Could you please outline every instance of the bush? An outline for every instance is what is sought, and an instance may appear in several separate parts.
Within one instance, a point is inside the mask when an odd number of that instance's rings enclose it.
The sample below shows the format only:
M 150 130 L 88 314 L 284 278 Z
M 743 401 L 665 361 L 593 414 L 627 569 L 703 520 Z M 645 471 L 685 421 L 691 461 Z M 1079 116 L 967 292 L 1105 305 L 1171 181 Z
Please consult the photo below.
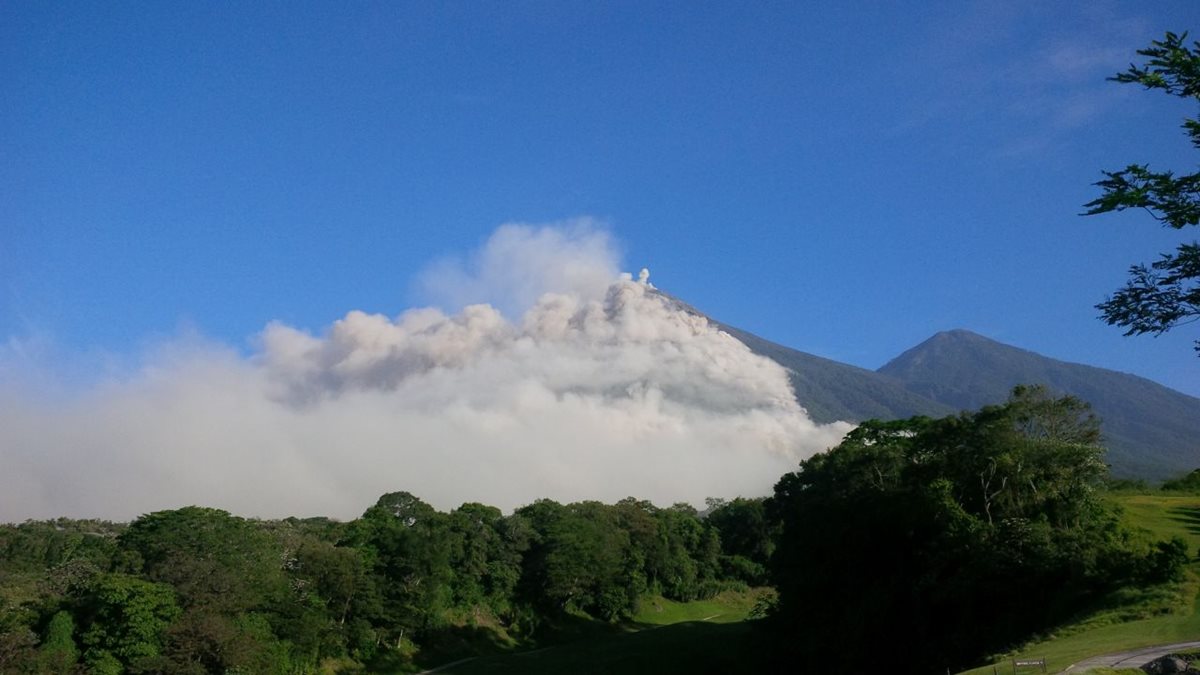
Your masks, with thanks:
M 1189 473 L 1178 478 L 1166 481 L 1162 484 L 1161 489 L 1164 491 L 1173 491 L 1193 493 L 1200 493 L 1200 469 L 1196 469 Z
M 765 584 L 767 579 L 766 567 L 741 555 L 727 555 L 720 558 L 723 575 L 728 579 L 740 581 L 753 586 L 760 586 Z
M 1169 541 L 1161 541 L 1156 543 L 1154 551 L 1149 558 L 1149 567 L 1146 581 L 1153 583 L 1159 582 L 1178 581 L 1183 578 L 1185 568 L 1189 562 L 1189 555 L 1186 541 L 1179 536 L 1175 536 Z

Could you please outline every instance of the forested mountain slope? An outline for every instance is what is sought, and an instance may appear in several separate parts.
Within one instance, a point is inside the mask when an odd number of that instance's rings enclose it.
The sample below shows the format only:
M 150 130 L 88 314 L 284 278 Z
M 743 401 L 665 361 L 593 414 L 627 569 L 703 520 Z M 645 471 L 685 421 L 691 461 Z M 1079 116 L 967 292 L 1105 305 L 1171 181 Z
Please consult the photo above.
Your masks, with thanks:
M 1043 384 L 1057 392 L 1072 395 L 1090 403 L 1094 412 L 1102 419 L 1108 460 L 1115 475 L 1159 479 L 1177 475 L 1200 466 L 1200 400 L 1135 375 L 1048 358 L 1033 352 L 1006 345 L 965 330 L 952 330 L 937 334 L 884 365 L 878 372 L 906 385 L 911 392 L 957 409 L 970 409 L 1003 401 L 1015 384 Z
M 817 422 L 824 423 L 840 420 L 859 422 L 868 419 L 899 419 L 917 415 L 942 416 L 956 412 L 958 408 L 938 402 L 909 390 L 903 382 L 883 374 L 785 347 L 727 325 L 722 325 L 722 329 L 746 344 L 753 352 L 772 359 L 787 369 L 798 400 Z

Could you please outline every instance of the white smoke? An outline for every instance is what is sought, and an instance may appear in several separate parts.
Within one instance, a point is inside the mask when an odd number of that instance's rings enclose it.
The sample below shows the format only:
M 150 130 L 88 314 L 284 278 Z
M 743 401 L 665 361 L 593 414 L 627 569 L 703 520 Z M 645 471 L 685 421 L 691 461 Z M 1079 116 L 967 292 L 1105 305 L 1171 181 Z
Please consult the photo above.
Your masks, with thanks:
M 499 227 L 480 250 L 465 258 L 451 257 L 437 261 L 420 275 L 417 285 L 423 297 L 433 304 L 454 310 L 473 304 L 490 304 L 508 316 L 518 316 L 549 291 L 573 295 L 589 299 L 600 297 L 619 272 L 619 253 L 610 235 L 592 219 L 580 218 L 550 227 L 509 224 Z
M 445 298 L 486 287 L 495 305 L 535 298 L 520 317 L 510 321 L 492 305 L 469 305 L 450 315 L 435 309 L 413 309 L 393 318 L 352 311 L 319 337 L 274 322 L 263 331 L 259 351 L 248 360 L 220 346 L 183 342 L 156 353 L 136 372 L 62 400 L 36 402 L 19 386 L 0 386 L 0 520 L 66 515 L 129 518 L 148 511 L 196 503 L 256 516 L 319 515 L 353 518 L 385 491 L 408 490 L 443 509 L 477 500 L 509 509 L 537 498 L 614 500 L 631 495 L 661 503 L 701 502 L 705 496 L 761 495 L 800 459 L 837 443 L 849 424 L 815 425 L 795 401 L 785 371 L 654 289 L 644 269 L 637 280 L 613 272 L 617 256 L 607 235 L 578 221 L 567 227 L 501 227 L 467 266 L 441 266 L 422 277 L 432 290 L 436 276 L 452 268 Z

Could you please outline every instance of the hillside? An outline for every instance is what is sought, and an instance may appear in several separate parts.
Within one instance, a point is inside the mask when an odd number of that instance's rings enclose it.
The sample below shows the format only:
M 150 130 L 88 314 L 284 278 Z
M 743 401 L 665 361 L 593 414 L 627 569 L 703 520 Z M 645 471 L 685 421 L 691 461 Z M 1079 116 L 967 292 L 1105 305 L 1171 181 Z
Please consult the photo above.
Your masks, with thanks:
M 1137 648 L 1195 640 L 1200 634 L 1200 577 L 1200 561 L 1193 559 L 1184 578 L 1180 581 L 1140 591 L 1125 589 L 1097 604 L 1093 613 L 1086 613 L 1070 624 L 1062 626 L 1042 640 L 1034 641 L 996 659 L 994 663 L 968 671 L 963 675 L 993 675 L 995 667 L 1011 667 L 1011 658 L 1046 658 L 1050 672 L 1058 672 L 1089 657 Z M 1106 497 L 1121 507 L 1122 520 L 1146 536 L 1163 540 L 1177 536 L 1183 538 L 1190 551 L 1200 545 L 1200 495 L 1116 493 Z
M 819 424 L 842 420 L 856 423 L 868 419 L 896 419 L 917 415 L 942 416 L 956 412 L 958 408 L 934 401 L 907 389 L 904 383 L 889 376 L 780 345 L 712 318 L 677 298 L 660 290 L 656 291 L 682 310 L 704 318 L 742 342 L 755 353 L 774 360 L 788 370 L 790 380 L 798 401 Z
M 1096 367 L 1056 360 L 963 330 L 943 331 L 900 355 L 875 372 L 786 347 L 716 320 L 675 297 L 658 291 L 679 308 L 707 319 L 747 345 L 753 352 L 772 359 L 787 369 L 798 401 L 818 423 L 840 420 L 896 419 L 919 415 L 936 417 L 1003 402 L 1017 384 L 1042 384 L 1059 393 L 1070 394 L 1088 402 L 1101 420 L 1114 476 L 1159 480 L 1177 476 L 1200 466 L 1200 400 L 1137 376 Z
M 936 401 L 909 390 L 903 382 L 887 375 L 824 358 L 782 346 L 736 328 L 722 324 L 722 329 L 746 344 L 752 351 L 775 361 L 787 369 L 797 399 L 817 422 L 824 423 L 840 420 L 859 422 L 868 419 L 898 419 L 917 415 L 942 416 L 956 412 L 959 408 Z
M 1057 392 L 1073 395 L 1090 403 L 1102 422 L 1111 464 L 1115 475 L 1162 479 L 1200 466 L 1200 400 L 1137 376 L 1075 363 L 1064 362 L 998 342 L 961 329 L 939 333 L 884 365 L 878 372 L 902 383 L 913 393 L 957 409 L 971 409 L 1004 400 L 1009 390 L 1016 384 L 1043 384 Z

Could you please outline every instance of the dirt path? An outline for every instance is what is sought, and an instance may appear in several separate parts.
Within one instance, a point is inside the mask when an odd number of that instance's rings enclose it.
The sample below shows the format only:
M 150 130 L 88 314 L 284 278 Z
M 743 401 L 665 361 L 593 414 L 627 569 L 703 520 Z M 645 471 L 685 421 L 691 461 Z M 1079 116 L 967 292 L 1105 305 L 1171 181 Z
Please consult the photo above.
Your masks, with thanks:
M 1147 647 L 1105 655 L 1088 658 L 1066 668 L 1062 672 L 1080 673 L 1091 668 L 1101 667 L 1116 668 L 1137 668 L 1157 658 L 1175 653 L 1200 650 L 1200 641 L 1189 642 Z

